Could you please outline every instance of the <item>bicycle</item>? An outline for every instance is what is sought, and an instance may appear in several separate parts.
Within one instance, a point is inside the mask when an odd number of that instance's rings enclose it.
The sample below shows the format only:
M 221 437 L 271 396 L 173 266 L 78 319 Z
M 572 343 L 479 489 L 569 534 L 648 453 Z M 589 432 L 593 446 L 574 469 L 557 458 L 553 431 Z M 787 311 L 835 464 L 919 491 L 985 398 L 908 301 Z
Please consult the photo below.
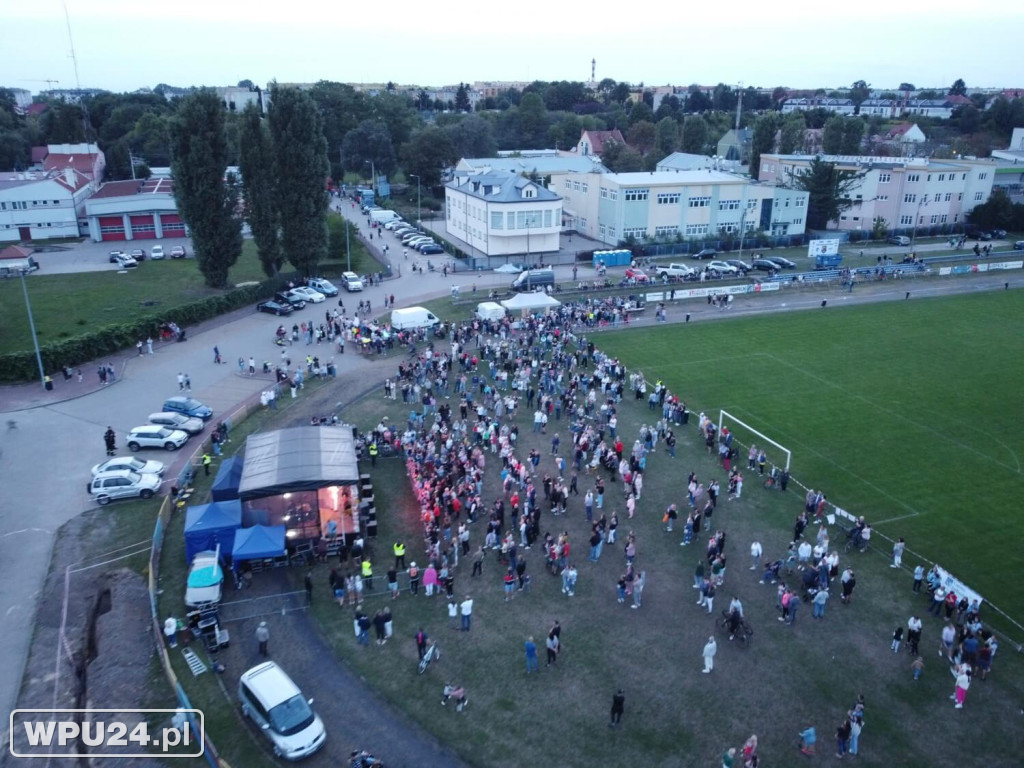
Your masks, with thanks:
M 734 633 L 730 630 L 729 612 L 722 610 L 722 617 L 715 622 L 719 629 L 738 640 L 740 645 L 744 647 L 748 647 L 752 641 L 753 631 L 752 627 L 747 623 L 745 619 L 741 618 Z
M 440 652 L 436 642 L 431 642 L 419 663 L 418 670 L 421 675 L 426 671 L 431 662 L 439 660 L 440 656 Z

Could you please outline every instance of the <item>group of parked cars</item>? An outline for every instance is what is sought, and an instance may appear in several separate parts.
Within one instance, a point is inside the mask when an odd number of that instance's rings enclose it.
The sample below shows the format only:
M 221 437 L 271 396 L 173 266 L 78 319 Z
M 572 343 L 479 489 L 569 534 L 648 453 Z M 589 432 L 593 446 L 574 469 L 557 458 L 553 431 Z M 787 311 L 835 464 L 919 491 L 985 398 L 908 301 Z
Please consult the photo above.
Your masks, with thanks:
M 129 431 L 125 440 L 128 449 L 134 453 L 147 448 L 175 451 L 184 445 L 192 436 L 200 434 L 213 414 L 211 409 L 194 398 L 187 396 L 177 396 L 166 399 L 160 412 L 150 414 L 147 424 L 136 427 Z M 151 498 L 159 489 L 165 469 L 163 462 L 142 460 L 132 456 L 110 458 L 92 467 L 90 480 L 87 486 L 88 492 L 101 506 L 120 498 Z
M 339 295 L 339 289 L 326 278 L 308 278 L 305 285 L 275 293 L 271 299 L 258 303 L 256 307 L 257 311 L 264 312 L 281 316 L 290 314 L 294 311 L 303 309 L 310 303 L 315 304 L 322 303 L 329 297 L 333 297 Z M 340 281 L 341 285 L 349 292 L 355 292 L 362 291 L 364 286 L 361 278 L 353 272 L 343 272 Z
M 766 257 L 759 254 L 749 263 L 739 259 L 712 259 L 700 270 L 683 263 L 657 264 L 650 271 L 660 280 L 698 280 L 703 270 L 712 278 L 722 278 L 743 276 L 752 271 L 762 271 L 769 272 L 797 268 L 796 263 L 783 257 L 775 256 Z M 651 282 L 653 278 L 643 268 L 630 267 L 625 270 L 625 278 L 639 284 Z M 714 249 L 706 249 L 692 257 L 704 259 L 718 254 Z
M 426 232 L 406 222 L 394 212 L 364 207 L 363 212 L 368 215 L 382 227 L 395 235 L 404 247 L 409 248 L 425 255 L 439 254 L 444 253 L 444 249 Z M 384 219 L 384 214 L 389 215 Z
M 172 259 L 183 259 L 187 257 L 186 249 L 182 246 L 174 246 L 166 254 L 163 245 L 154 245 L 148 255 L 145 249 L 139 248 L 133 249 L 129 252 L 118 250 L 111 251 L 108 258 L 110 263 L 117 264 L 120 269 L 132 268 L 148 258 L 152 260 L 163 260 L 167 254 Z

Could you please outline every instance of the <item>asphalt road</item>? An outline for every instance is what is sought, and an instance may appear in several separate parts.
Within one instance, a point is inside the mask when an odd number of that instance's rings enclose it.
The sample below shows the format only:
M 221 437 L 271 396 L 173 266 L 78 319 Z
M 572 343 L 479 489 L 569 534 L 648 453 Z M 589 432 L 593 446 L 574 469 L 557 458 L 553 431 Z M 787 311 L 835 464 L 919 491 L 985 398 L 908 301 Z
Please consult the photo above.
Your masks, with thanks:
M 158 346 L 153 357 L 129 354 L 117 359 L 118 383 L 104 387 L 58 381 L 54 393 L 44 393 L 39 385 L 0 388 L 0 408 L 18 427 L 0 427 L 0 479 L 5 514 L 0 515 L 0 558 L 7 578 L 0 579 L 0 613 L 7 627 L 0 635 L 0 657 L 8 661 L 0 667 L 0 700 L 8 713 L 14 705 L 32 636 L 36 603 L 48 566 L 54 535 L 62 524 L 92 506 L 85 490 L 89 466 L 104 459 L 102 436 L 108 424 L 118 433 L 120 446 L 128 429 L 145 422 L 146 416 L 160 407 L 163 398 L 177 393 L 176 373 L 189 373 L 193 395 L 213 408 L 216 417 L 267 386 L 270 377 L 238 375 L 237 357 L 275 361 L 280 354 L 271 337 L 280 320 L 273 316 L 242 312 L 190 332 L 188 343 Z M 472 281 L 480 288 L 509 284 L 510 276 L 490 273 L 460 273 L 446 278 L 440 273 L 413 274 L 414 253 L 404 262 L 400 245 L 390 233 L 384 232 L 384 243 L 391 243 L 391 260 L 402 269 L 402 276 L 362 293 L 379 310 L 386 294 L 394 294 L 400 307 L 448 293 L 451 284 L 461 284 L 464 294 Z M 859 286 L 854 294 L 829 293 L 830 305 L 903 299 L 905 289 L 917 296 L 1000 289 L 1006 281 L 1012 288 L 1024 287 L 1024 273 L 1017 271 L 948 279 Z M 803 292 L 782 292 L 737 301 L 733 313 L 784 311 L 819 306 L 823 293 L 810 290 Z M 723 316 L 700 300 L 670 308 L 669 319 L 692 311 L 694 323 Z M 353 353 L 333 356 L 341 373 L 370 367 L 372 363 Z M 329 303 L 312 305 L 293 318 L 321 318 Z M 228 365 L 214 365 L 212 349 L 217 344 Z M 96 382 L 95 364 L 82 367 L 91 382 Z M 361 296 L 341 294 L 350 309 Z M 169 459 L 163 452 L 153 451 L 155 458 Z M 569 268 L 558 268 L 568 278 Z M 364 226 L 365 218 L 353 218 Z

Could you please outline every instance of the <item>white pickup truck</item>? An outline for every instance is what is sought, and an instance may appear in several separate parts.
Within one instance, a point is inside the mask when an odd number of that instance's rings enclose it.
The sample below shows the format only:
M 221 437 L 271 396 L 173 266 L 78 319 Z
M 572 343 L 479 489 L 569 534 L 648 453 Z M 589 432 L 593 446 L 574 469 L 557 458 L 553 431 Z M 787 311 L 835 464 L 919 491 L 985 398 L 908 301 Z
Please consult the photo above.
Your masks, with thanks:
M 671 263 L 667 265 L 658 265 L 653 271 L 660 279 L 671 278 L 685 279 L 695 274 L 694 269 L 685 264 Z

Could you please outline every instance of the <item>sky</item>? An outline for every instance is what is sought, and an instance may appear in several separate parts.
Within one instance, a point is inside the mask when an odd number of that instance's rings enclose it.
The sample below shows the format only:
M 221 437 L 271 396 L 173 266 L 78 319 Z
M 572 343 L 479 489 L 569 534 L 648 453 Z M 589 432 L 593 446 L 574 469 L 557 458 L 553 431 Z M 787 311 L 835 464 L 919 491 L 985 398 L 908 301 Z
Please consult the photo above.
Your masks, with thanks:
M 124 92 L 159 84 L 225 86 L 248 78 L 261 87 L 273 79 L 282 82 L 388 82 L 433 86 L 479 81 L 590 80 L 591 59 L 596 59 L 596 77 L 652 86 L 726 83 L 760 87 L 844 87 L 859 79 L 885 91 L 908 81 L 919 87 L 947 87 L 959 77 L 970 87 L 1024 87 L 1024 63 L 1018 43 L 1024 24 L 1024 3 L 1012 0 L 929 0 L 927 5 L 877 0 L 838 3 L 827 0 L 788 0 L 782 4 L 750 0 L 702 4 L 698 9 L 677 0 L 649 0 L 634 6 L 623 2 L 555 3 L 531 0 L 495 4 L 484 0 L 392 0 L 381 4 L 348 0 L 291 0 L 285 3 L 250 0 L 31 0 L 0 0 L 0 86 L 38 90 L 79 85 Z M 77 61 L 77 76 L 71 54 L 65 7 L 69 18 Z

